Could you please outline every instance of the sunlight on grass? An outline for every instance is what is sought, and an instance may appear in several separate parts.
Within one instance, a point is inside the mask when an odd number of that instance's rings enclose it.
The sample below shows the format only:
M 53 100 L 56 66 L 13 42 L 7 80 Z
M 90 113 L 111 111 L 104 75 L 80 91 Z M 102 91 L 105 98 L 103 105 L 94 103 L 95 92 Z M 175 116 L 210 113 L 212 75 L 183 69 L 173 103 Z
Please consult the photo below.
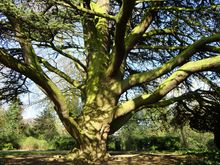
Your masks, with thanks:
M 174 164 L 180 165 L 199 164 L 210 165 L 214 164 L 216 165 L 220 165 L 220 156 L 218 152 L 199 152 L 194 151 L 189 153 L 183 152 L 157 152 L 153 153 L 145 152 L 122 153 L 118 152 L 111 156 L 109 158 L 104 164 L 105 165 L 161 165 L 176 165 Z M 64 151 L 30 151 L 32 152 L 24 151 L 11 151 L 7 152 L 0 152 L 0 163 L 7 164 L 17 164 L 21 165 L 30 164 L 46 164 L 50 165 L 57 164 L 72 164 L 72 162 L 65 159 L 64 154 L 68 152 Z

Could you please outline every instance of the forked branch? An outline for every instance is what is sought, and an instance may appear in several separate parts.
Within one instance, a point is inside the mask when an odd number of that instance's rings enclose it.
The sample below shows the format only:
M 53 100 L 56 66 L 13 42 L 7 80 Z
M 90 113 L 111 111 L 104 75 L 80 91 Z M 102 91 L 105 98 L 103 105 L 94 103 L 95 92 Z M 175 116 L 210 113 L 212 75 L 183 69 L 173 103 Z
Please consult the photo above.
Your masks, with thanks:
M 150 71 L 134 74 L 130 76 L 122 82 L 122 91 L 120 92 L 123 92 L 132 87 L 139 84 L 148 82 L 153 80 L 169 72 L 174 69 L 174 68 L 183 64 L 192 56 L 197 52 L 202 50 L 206 48 L 206 44 L 220 41 L 220 32 L 209 37 L 204 37 L 197 41 L 193 44 L 189 46 L 181 53 L 167 62 L 161 66 Z M 219 49 L 208 46 L 207 45 L 207 49 L 215 51 L 216 51 Z
M 45 59 L 41 57 L 38 57 L 40 63 L 42 63 L 45 67 L 46 68 L 50 71 L 56 74 L 67 81 L 69 83 L 72 85 L 74 85 L 77 89 L 80 85 L 80 82 L 77 81 L 73 79 L 63 72 L 57 68 L 53 66 Z
M 182 82 L 189 76 L 194 73 L 209 70 L 220 67 L 220 56 L 217 56 L 209 58 L 193 62 L 189 62 L 185 64 L 176 71 L 169 77 L 151 94 L 144 94 L 140 96 L 119 105 L 116 109 L 115 118 L 117 118 L 125 115 L 131 112 L 136 110 L 140 107 L 144 105 L 148 105 L 153 104 L 159 101 L 160 100 L 168 93 Z
M 119 70 L 124 59 L 126 51 L 125 50 L 125 40 L 124 40 L 127 27 L 128 20 L 130 19 L 132 12 L 133 9 L 135 4 L 135 0 L 123 0 L 121 9 L 120 10 L 116 17 L 117 17 L 116 27 L 115 34 L 115 49 L 113 55 L 112 61 L 108 69 L 107 70 L 107 75 L 111 77 L 115 76 Z

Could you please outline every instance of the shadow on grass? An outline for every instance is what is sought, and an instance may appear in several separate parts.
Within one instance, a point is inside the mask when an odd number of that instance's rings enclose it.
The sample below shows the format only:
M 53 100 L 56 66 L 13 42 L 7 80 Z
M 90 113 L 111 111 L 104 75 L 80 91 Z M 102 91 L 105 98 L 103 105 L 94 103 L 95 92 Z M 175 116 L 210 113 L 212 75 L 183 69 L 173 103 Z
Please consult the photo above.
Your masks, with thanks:
M 72 164 L 72 162 L 67 160 L 63 159 L 63 155 L 67 154 L 69 152 L 65 151 L 0 151 L 0 165 L 41 165 L 49 164 L 47 165 L 65 164 Z
M 101 165 L 192 165 L 220 165 L 220 153 L 216 152 L 190 152 L 182 154 L 183 153 L 148 153 L 144 152 L 140 153 L 136 152 L 113 152 L 109 158 L 106 162 L 101 163 Z M 57 165 L 61 164 L 68 165 L 73 165 L 73 162 L 68 160 L 64 159 L 63 155 L 65 155 L 68 151 L 8 151 L 2 151 L 0 154 L 0 165 L 6 165 L 10 164 L 11 165 Z

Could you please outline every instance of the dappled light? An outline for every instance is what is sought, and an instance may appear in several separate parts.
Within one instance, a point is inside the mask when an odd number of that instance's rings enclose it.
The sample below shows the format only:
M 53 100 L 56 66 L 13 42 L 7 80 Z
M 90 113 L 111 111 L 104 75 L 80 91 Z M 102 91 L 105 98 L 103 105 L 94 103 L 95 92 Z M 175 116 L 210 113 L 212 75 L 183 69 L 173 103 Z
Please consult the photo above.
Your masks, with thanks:
M 112 154 L 106 161 L 98 163 L 92 164 L 95 165 L 162 165 L 191 164 L 195 164 L 202 163 L 203 159 L 205 158 L 200 156 L 202 155 L 198 155 L 178 154 L 179 153 L 173 154 L 168 153 L 154 154 L 145 153 L 139 154 L 140 153 L 121 154 L 117 153 L 119 154 Z M 10 156 L 10 153 L 4 156 L 0 156 L 0 164 L 4 164 L 5 165 L 9 164 L 14 165 L 37 165 L 41 164 L 56 165 L 62 164 L 69 165 L 74 165 L 72 164 L 74 163 L 72 161 L 65 159 L 64 155 L 59 155 L 55 153 L 51 153 L 48 151 L 49 152 L 40 153 L 40 151 L 37 155 L 36 152 L 32 155 L 25 152 L 24 153 L 20 152 L 20 154 Z M 0 151 L 0 155 L 2 154 Z M 78 164 L 74 164 L 75 165 L 79 165 Z

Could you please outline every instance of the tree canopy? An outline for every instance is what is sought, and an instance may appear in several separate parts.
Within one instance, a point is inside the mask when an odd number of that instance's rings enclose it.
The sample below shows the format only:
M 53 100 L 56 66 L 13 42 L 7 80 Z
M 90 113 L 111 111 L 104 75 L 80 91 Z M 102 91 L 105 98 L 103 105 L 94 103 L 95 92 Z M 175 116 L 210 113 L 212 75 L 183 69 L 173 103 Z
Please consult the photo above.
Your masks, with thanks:
M 136 112 L 144 108 L 166 106 L 191 97 L 193 92 L 200 94 L 207 91 L 214 91 L 213 86 L 209 85 L 203 88 L 202 85 L 205 77 L 214 84 L 218 84 L 220 63 L 219 48 L 220 38 L 219 19 L 220 5 L 218 0 L 207 0 L 195 1 L 181 0 L 176 1 L 154 0 L 76 0 L 1 0 L 0 5 L 0 55 L 2 88 L 1 99 L 10 98 L 14 93 L 18 94 L 29 90 L 26 84 L 28 78 L 36 83 L 54 104 L 56 112 L 67 130 L 76 140 L 87 159 L 94 159 L 105 155 L 105 147 L 106 135 L 116 132 Z M 69 107 L 69 101 L 76 96 L 81 97 L 82 109 Z M 197 88 L 201 88 L 202 92 L 198 92 Z M 199 82 L 197 87 L 193 82 Z M 76 151 L 80 155 L 81 151 Z

